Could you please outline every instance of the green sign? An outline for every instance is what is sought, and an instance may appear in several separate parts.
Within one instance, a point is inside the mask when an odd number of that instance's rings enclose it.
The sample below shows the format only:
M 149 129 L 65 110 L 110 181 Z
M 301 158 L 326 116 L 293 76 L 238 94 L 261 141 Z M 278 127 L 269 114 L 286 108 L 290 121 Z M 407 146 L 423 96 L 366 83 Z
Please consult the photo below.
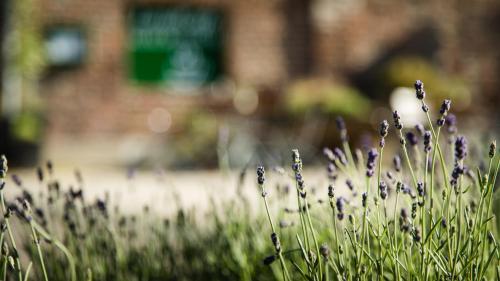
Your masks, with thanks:
M 162 84 L 170 86 L 197 86 L 217 79 L 221 72 L 222 49 L 221 26 L 221 14 L 213 10 L 189 8 L 173 8 L 138 8 L 133 11 L 131 17 L 131 30 L 129 39 L 130 73 L 133 80 L 140 83 L 155 84 Z

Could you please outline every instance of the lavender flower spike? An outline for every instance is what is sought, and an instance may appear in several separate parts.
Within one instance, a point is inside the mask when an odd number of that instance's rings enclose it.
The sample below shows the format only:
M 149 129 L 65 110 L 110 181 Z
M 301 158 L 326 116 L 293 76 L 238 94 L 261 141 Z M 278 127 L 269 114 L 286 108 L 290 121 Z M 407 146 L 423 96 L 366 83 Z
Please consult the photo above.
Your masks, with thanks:
M 399 155 L 395 155 L 393 159 L 394 168 L 396 172 L 400 172 L 402 167 L 401 164 L 401 159 Z
M 387 189 L 387 185 L 384 181 L 380 181 L 379 186 L 379 194 L 382 200 L 385 200 L 387 198 L 388 194 Z
M 388 135 L 388 132 L 389 124 L 387 120 L 383 120 L 380 124 L 380 135 L 383 139 L 384 138 Z
M 445 124 L 447 125 L 447 129 L 448 133 L 453 134 L 455 134 L 457 131 L 457 126 L 456 128 L 457 120 L 455 115 L 450 113 L 450 114 L 447 115 L 445 119 Z
M 368 193 L 364 192 L 362 194 L 362 206 L 365 207 L 366 207 L 367 199 L 367 194 Z
M 367 170 L 366 174 L 367 176 L 368 177 L 372 177 L 374 173 L 375 163 L 377 156 L 378 158 L 378 153 L 376 149 L 372 148 L 368 153 L 367 166 L 366 164 Z
M 407 139 L 410 144 L 410 145 L 415 146 L 418 144 L 418 138 L 412 131 L 406 133 L 406 137 Z
M 445 124 L 445 117 L 446 117 L 451 106 L 451 100 L 445 99 L 442 104 L 440 109 L 441 117 L 437 120 L 437 124 L 440 128 L 441 127 Z
M 418 182 L 417 185 L 417 191 L 419 196 L 422 197 L 425 195 L 424 184 L 422 182 Z
M 447 99 L 445 99 L 442 104 L 440 109 L 440 113 L 443 115 L 447 114 L 450 109 L 451 105 L 451 100 Z
M 300 157 L 300 155 L 298 149 L 293 149 L 292 152 L 292 157 L 293 161 L 292 168 L 296 173 L 300 173 L 302 169 L 302 161 Z
M 416 92 L 416 96 L 419 100 L 423 100 L 425 98 L 424 83 L 420 80 L 416 80 L 415 84 L 414 85 Z
M 396 109 L 393 113 L 394 124 L 397 129 L 400 130 L 403 128 L 403 124 L 401 122 L 401 116 L 399 114 L 397 110 Z
M 432 135 L 430 131 L 425 131 L 424 136 L 424 148 L 425 152 L 429 152 L 431 151 L 432 143 Z
M 422 136 L 423 136 L 425 132 L 425 129 L 423 125 L 421 124 L 417 124 L 416 126 L 415 124 L 415 128 L 421 137 Z
M 347 165 L 347 159 L 344 153 L 340 148 L 336 147 L 335 146 L 333 153 L 334 151 L 334 154 L 339 160 L 343 165 Z
M 348 138 L 347 137 L 347 132 L 346 125 L 344 120 L 341 116 L 337 116 L 336 121 L 337 127 L 340 133 L 340 135 L 342 142 L 347 142 Z
M 494 157 L 496 153 L 496 149 L 497 145 L 496 146 L 496 141 L 492 141 L 494 142 L 491 142 L 489 152 L 489 156 L 490 158 L 494 158 Z
M 455 156 L 457 161 L 462 160 L 467 156 L 467 141 L 465 137 L 463 136 L 459 136 L 456 138 L 455 145 Z
M 344 216 L 344 213 L 343 213 L 345 205 L 345 199 L 343 197 L 339 197 L 336 202 L 336 207 L 338 212 L 337 216 L 339 220 L 343 220 Z
M 259 185 L 263 185 L 265 181 L 265 170 L 263 166 L 258 166 L 256 171 L 257 175 L 257 180 Z
M 323 154 L 329 161 L 333 161 L 335 160 L 335 156 L 332 150 L 326 147 L 324 148 L 323 149 Z

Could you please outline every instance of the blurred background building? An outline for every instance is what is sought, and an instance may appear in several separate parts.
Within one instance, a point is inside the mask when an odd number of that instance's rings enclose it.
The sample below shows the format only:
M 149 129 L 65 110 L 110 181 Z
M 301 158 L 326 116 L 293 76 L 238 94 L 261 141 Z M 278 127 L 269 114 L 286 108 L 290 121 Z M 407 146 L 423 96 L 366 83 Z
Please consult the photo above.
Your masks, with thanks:
M 1 149 L 9 154 L 13 162 L 28 164 L 36 162 L 39 156 L 62 162 L 119 164 L 124 165 L 167 165 L 171 167 L 204 167 L 245 165 L 256 151 L 276 151 L 296 145 L 313 152 L 325 145 L 333 145 L 338 141 L 334 127 L 334 117 L 341 114 L 347 119 L 354 142 L 364 142 L 363 131 L 369 130 L 390 112 L 392 106 L 413 110 L 408 104 L 414 99 L 412 92 L 400 86 L 410 87 L 416 78 L 425 82 L 431 104 L 436 107 L 445 96 L 453 99 L 455 112 L 467 117 L 462 122 L 499 130 L 498 95 L 500 67 L 500 2 L 491 0 L 470 1 L 318 0 L 33 0 L 6 0 L 0 2 L 2 58 L 0 62 L 2 118 Z M 272 157 L 279 163 L 280 157 L 278 153 Z

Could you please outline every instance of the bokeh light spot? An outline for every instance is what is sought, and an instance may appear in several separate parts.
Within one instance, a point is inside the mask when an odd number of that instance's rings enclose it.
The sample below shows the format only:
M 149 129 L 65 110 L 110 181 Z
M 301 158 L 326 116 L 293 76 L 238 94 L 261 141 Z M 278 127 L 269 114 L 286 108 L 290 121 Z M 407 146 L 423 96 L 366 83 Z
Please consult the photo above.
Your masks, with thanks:
M 154 108 L 150 113 L 148 116 L 147 120 L 148 126 L 150 130 L 156 133 L 164 133 L 168 131 L 171 125 L 171 115 L 169 111 L 164 108 Z

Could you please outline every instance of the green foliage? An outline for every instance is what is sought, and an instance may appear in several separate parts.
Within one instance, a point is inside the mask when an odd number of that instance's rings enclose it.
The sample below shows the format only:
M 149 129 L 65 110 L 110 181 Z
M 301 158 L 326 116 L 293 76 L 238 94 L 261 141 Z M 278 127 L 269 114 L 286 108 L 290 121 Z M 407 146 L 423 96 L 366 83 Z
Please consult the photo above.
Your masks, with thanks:
M 17 139 L 33 143 L 35 143 L 40 140 L 42 133 L 42 125 L 40 115 L 33 112 L 26 111 L 20 113 L 16 115 L 12 122 L 12 135 Z
M 197 112 L 193 112 L 186 118 L 182 127 L 183 131 L 179 135 L 174 137 L 172 145 L 174 146 L 174 150 L 177 154 L 175 158 L 181 160 L 171 164 L 182 166 L 184 165 L 194 167 L 198 167 L 209 164 L 216 164 L 217 158 L 215 147 L 217 143 L 218 122 L 215 115 L 206 111 L 201 111 Z
M 45 62 L 43 55 L 43 47 L 40 28 L 37 24 L 37 9 L 34 0 L 19 0 L 15 1 L 12 1 L 12 10 L 10 15 L 12 31 L 12 40 L 8 40 L 9 48 L 9 54 L 15 66 L 25 78 L 36 80 L 43 69 Z
M 294 83 L 287 91 L 284 100 L 286 108 L 293 114 L 302 114 L 312 110 L 316 110 L 324 114 L 340 114 L 350 116 L 356 118 L 361 118 L 370 108 L 370 103 L 368 99 L 364 97 L 361 93 L 354 88 L 341 84 L 334 83 L 330 81 L 322 80 L 305 80 Z

